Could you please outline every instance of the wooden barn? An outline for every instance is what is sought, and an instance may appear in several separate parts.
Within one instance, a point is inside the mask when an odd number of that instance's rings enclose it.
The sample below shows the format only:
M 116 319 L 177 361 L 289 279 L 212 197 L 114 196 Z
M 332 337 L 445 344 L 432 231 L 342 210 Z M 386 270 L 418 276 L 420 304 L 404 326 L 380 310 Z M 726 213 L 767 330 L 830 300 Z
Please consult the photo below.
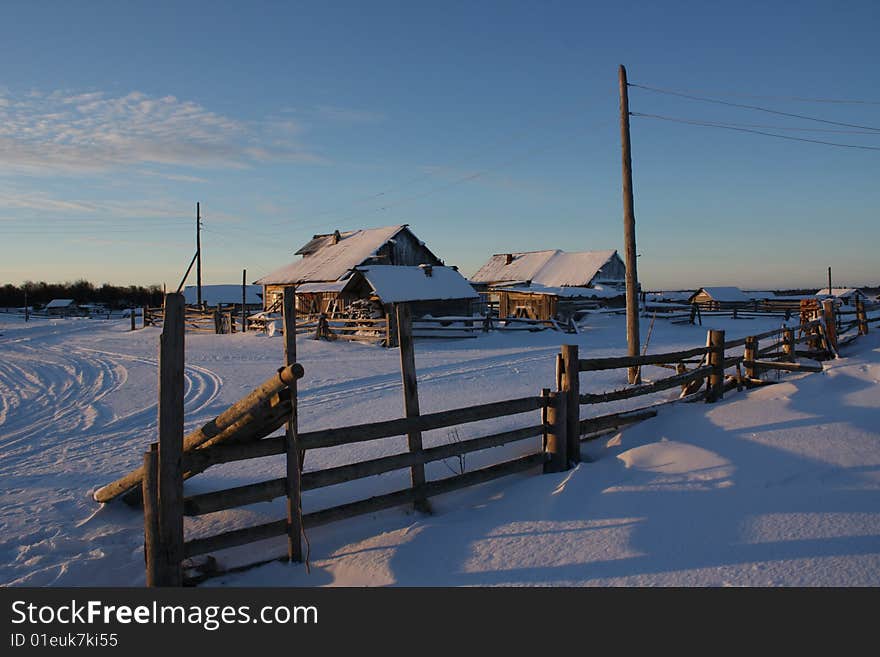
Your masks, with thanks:
M 730 286 L 716 286 L 712 287 L 701 287 L 688 299 L 688 303 L 693 304 L 698 304 L 702 309 L 710 311 L 723 310 L 728 310 L 736 308 L 743 308 L 749 306 L 753 299 L 739 288 Z
M 346 313 L 356 301 L 360 305 L 371 296 L 372 290 L 362 277 L 352 275 L 356 268 L 381 266 L 416 267 L 420 265 L 443 266 L 443 262 L 404 224 L 377 228 L 317 235 L 295 253 L 303 258 L 270 273 L 254 282 L 263 287 L 263 310 L 278 310 L 284 286 L 294 285 L 297 290 L 296 297 L 297 311 L 301 314 L 328 313 Z
M 396 266 L 379 265 L 357 268 L 351 278 L 360 298 L 369 300 L 375 309 L 385 315 L 391 315 L 395 303 L 407 302 L 414 317 L 430 316 L 459 316 L 470 315 L 472 304 L 480 297 L 467 280 L 453 267 L 427 265 L 413 266 Z
M 625 265 L 615 250 L 574 252 L 564 252 L 560 250 L 496 254 L 469 279 L 475 288 L 491 303 L 497 303 L 499 317 L 525 317 L 544 320 L 555 319 L 566 321 L 579 310 L 623 302 L 625 291 Z

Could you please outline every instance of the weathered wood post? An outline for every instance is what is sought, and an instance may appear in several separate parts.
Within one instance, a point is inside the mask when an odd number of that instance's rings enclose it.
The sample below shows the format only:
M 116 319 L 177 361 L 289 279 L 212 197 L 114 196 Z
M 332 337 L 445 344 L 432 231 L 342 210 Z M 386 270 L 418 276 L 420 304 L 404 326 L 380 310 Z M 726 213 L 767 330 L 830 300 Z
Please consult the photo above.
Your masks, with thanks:
M 149 451 L 144 453 L 144 461 L 143 466 L 144 474 L 142 482 L 144 521 L 144 551 L 146 571 L 146 586 L 151 587 L 159 586 L 161 578 L 160 557 L 159 515 L 158 500 L 158 443 L 151 443 Z
M 831 353 L 836 355 L 838 351 L 837 330 L 837 325 L 836 325 L 834 304 L 832 299 L 827 299 L 822 302 L 822 309 L 825 328 L 826 346 Z
M 399 347 L 405 414 L 407 418 L 418 417 L 420 413 L 412 331 L 411 311 L 408 304 L 404 303 L 395 304 L 395 310 Z M 430 512 L 430 507 L 426 498 L 423 494 L 425 479 L 424 464 L 416 464 L 410 467 L 411 479 L 411 484 L 417 495 L 414 505 L 414 509 L 425 512 Z M 406 434 L 410 453 L 418 453 L 422 451 L 422 436 L 421 431 L 411 431 Z
M 724 376 L 724 350 L 725 332 L 722 330 L 710 330 L 708 340 L 710 348 L 708 355 L 708 363 L 712 368 L 708 378 L 708 387 L 706 401 L 710 403 L 717 401 L 723 397 Z
M 744 349 L 745 373 L 746 377 L 752 379 L 758 378 L 758 370 L 754 363 L 758 357 L 758 340 L 753 336 L 747 336 Z
M 868 335 L 868 324 L 864 301 L 859 299 L 860 300 L 856 300 L 856 317 L 858 324 L 858 335 Z
M 136 313 L 134 308 L 133 307 L 130 311 L 130 330 L 135 332 L 136 328 Z
M 301 538 L 302 533 L 301 488 L 302 454 L 299 448 L 298 433 L 297 382 L 295 379 L 288 387 L 291 398 L 291 412 L 287 422 L 285 438 L 286 442 L 286 475 L 288 546 L 288 561 L 299 562 L 303 561 L 303 555 Z M 296 361 L 295 298 L 295 287 L 288 286 L 283 289 L 283 333 L 285 366 L 292 366 Z
M 566 434 L 567 424 L 566 394 L 560 392 L 550 393 L 545 389 L 541 394 L 547 400 L 544 448 L 546 459 L 544 465 L 544 473 L 562 472 L 568 469 L 568 457 L 567 450 L 568 442 Z
M 569 459 L 576 463 L 580 463 L 579 400 L 579 368 L 578 347 L 574 345 L 562 345 L 562 384 L 561 391 L 566 398 L 566 423 L 567 451 Z
M 785 328 L 783 331 L 783 349 L 784 359 L 790 362 L 794 362 L 795 358 L 795 337 L 793 329 L 789 328 Z
M 185 306 L 183 294 L 170 293 L 165 295 L 163 328 L 160 337 L 159 360 L 159 399 L 158 408 L 159 470 L 158 474 L 160 554 L 157 586 L 182 586 L 183 539 L 183 476 L 182 467 L 185 381 L 184 377 L 185 357 Z
M 244 333 L 247 331 L 246 318 L 246 269 L 243 269 L 242 284 L 242 296 L 241 319 L 241 332 Z

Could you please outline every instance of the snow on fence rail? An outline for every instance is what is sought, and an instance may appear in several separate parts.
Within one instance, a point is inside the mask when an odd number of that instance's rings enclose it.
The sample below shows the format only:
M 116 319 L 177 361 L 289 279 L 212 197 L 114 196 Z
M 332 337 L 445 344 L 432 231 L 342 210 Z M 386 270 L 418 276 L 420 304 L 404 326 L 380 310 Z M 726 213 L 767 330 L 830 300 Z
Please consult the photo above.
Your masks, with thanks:
M 299 433 L 296 422 L 297 382 L 304 372 L 295 361 L 295 324 L 291 287 L 284 315 L 291 329 L 285 338 L 285 367 L 240 401 L 190 435 L 174 440 L 175 431 L 182 436 L 183 414 L 170 412 L 182 398 L 183 381 L 170 378 L 168 372 L 182 372 L 182 353 L 174 354 L 175 339 L 162 337 L 160 357 L 160 393 L 160 438 L 144 456 L 144 466 L 94 493 L 95 499 L 104 503 L 126 492 L 127 502 L 143 501 L 148 586 L 195 584 L 219 572 L 211 553 L 269 538 L 288 536 L 286 560 L 301 561 L 303 529 L 410 503 L 425 511 L 430 497 L 541 466 L 544 472 L 560 472 L 580 461 L 580 441 L 657 415 L 657 405 L 580 419 L 580 407 L 648 395 L 681 386 L 679 401 L 717 401 L 729 390 L 769 384 L 759 377 L 763 371 L 821 371 L 821 365 L 796 362 L 799 355 L 819 359 L 836 354 L 844 334 L 854 329 L 862 336 L 880 317 L 868 318 L 862 305 L 857 308 L 855 320 L 838 325 L 833 304 L 827 301 L 817 316 L 795 327 L 785 327 L 725 343 L 723 331 L 709 330 L 706 347 L 640 356 L 579 359 L 576 345 L 564 345 L 557 357 L 557 391 L 544 390 L 538 395 L 424 414 L 419 413 L 413 346 L 413 321 L 405 304 L 398 305 L 395 318 L 399 329 L 405 418 Z M 215 465 L 274 455 L 287 455 L 287 476 L 185 497 L 182 480 Z M 185 540 L 182 517 L 204 515 L 283 497 L 287 499 L 287 518 Z M 301 493 L 406 468 L 410 469 L 410 487 L 317 510 L 303 509 Z M 542 436 L 542 445 L 530 454 L 438 480 L 425 481 L 425 464 L 532 438 Z M 396 436 L 407 436 L 407 451 L 304 473 L 301 461 L 308 450 L 333 448 Z M 580 393 L 580 375 L 587 372 L 646 366 L 670 367 L 677 373 L 663 379 L 603 393 Z M 428 448 L 422 447 L 422 432 L 533 412 L 539 415 L 521 427 Z M 175 318 L 163 328 L 163 336 L 184 333 L 182 302 Z M 743 353 L 727 357 L 727 351 L 742 346 Z M 269 435 L 286 424 L 284 436 Z M 778 338 L 761 349 L 760 340 Z M 724 376 L 734 366 L 737 375 Z M 805 342 L 810 349 L 797 350 Z

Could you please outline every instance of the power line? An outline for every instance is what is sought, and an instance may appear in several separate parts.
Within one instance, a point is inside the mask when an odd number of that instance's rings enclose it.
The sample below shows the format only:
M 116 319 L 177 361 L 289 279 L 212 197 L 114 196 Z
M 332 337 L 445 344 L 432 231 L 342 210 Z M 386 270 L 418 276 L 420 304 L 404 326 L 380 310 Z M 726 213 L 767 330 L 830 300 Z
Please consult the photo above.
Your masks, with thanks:
M 679 123 L 709 127 L 713 127 L 768 136 L 784 139 L 848 148 L 877 151 L 880 151 L 880 147 L 838 143 L 777 134 L 762 131 L 739 127 L 734 125 L 719 123 L 676 118 L 644 113 L 632 112 L 631 116 L 657 119 Z
M 703 94 L 711 96 L 726 96 L 730 97 L 782 101 L 839 104 L 876 105 L 880 105 L 880 101 L 856 99 L 821 98 L 814 97 L 792 96 L 747 94 L 734 92 L 725 92 L 714 90 L 682 89 L 677 91 L 682 93 L 693 94 Z M 630 86 L 648 88 L 641 85 L 630 83 Z
M 639 88 L 658 93 L 676 96 L 694 100 L 741 108 L 756 110 L 778 115 L 785 116 L 851 128 L 855 128 L 880 132 L 880 128 L 869 126 L 833 121 L 825 119 L 792 113 L 784 112 L 759 106 L 737 103 L 682 93 L 677 91 L 647 86 L 633 83 L 629 83 L 629 86 Z
M 794 127 L 753 123 L 717 122 L 719 125 L 752 128 L 762 128 L 779 130 L 826 133 L 845 134 L 854 134 L 880 136 L 880 133 L 872 131 L 825 128 L 816 128 Z M 688 121 L 702 121 L 699 119 L 687 119 L 668 117 L 651 114 L 633 112 L 630 115 L 679 121 L 683 122 Z M 714 123 L 708 121 L 705 123 Z

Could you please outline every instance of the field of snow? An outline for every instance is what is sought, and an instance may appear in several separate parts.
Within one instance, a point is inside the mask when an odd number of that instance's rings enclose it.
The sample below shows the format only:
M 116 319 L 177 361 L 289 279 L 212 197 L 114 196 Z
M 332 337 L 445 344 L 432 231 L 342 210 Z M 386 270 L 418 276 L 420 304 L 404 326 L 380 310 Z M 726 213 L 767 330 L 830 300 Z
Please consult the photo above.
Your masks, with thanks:
M 277 563 L 210 581 L 210 585 L 806 585 L 877 586 L 880 574 L 880 330 L 852 344 L 820 374 L 782 376 L 780 385 L 729 395 L 720 403 L 664 406 L 657 417 L 582 447 L 587 462 L 561 475 L 521 474 L 431 500 L 436 514 L 428 517 L 400 508 L 310 530 L 310 575 L 303 566 Z M 0 316 L 0 585 L 144 585 L 142 515 L 119 502 L 103 506 L 92 501 L 91 492 L 140 464 L 144 447 L 156 437 L 156 328 L 128 332 L 128 320 L 33 320 Z M 554 386 L 554 356 L 562 343 L 577 343 L 583 357 L 625 354 L 624 317 L 591 314 L 579 336 L 549 332 L 482 335 L 470 340 L 418 340 L 416 350 L 421 408 L 426 412 L 534 394 Z M 297 354 L 307 373 L 300 384 L 300 428 L 310 430 L 402 416 L 398 351 L 365 345 L 317 342 L 300 336 Z M 238 335 L 187 335 L 187 431 L 208 420 L 273 373 L 283 357 L 280 336 Z M 187 493 L 202 492 L 283 476 L 283 459 L 266 458 L 214 468 L 186 483 Z M 400 471 L 306 493 L 303 503 L 307 511 L 405 487 L 409 473 Z M 186 520 L 188 538 L 284 517 L 283 500 Z M 405 438 L 392 439 L 307 453 L 306 470 L 346 463 L 403 450 Z M 649 353 L 703 345 L 707 328 L 656 321 Z M 517 416 L 426 433 L 428 446 L 534 423 L 536 417 Z M 226 566 L 284 553 L 284 540 L 271 540 L 218 554 Z M 467 470 L 535 450 L 537 439 L 466 456 Z M 712 319 L 713 328 L 725 328 L 728 339 L 766 331 L 779 321 Z M 582 374 L 582 391 L 597 392 L 625 386 L 625 370 Z M 674 389 L 646 398 L 580 409 L 584 417 L 675 398 Z M 429 465 L 428 478 L 439 478 L 458 471 L 458 460 Z M 644 368 L 646 379 L 666 377 L 669 370 Z

